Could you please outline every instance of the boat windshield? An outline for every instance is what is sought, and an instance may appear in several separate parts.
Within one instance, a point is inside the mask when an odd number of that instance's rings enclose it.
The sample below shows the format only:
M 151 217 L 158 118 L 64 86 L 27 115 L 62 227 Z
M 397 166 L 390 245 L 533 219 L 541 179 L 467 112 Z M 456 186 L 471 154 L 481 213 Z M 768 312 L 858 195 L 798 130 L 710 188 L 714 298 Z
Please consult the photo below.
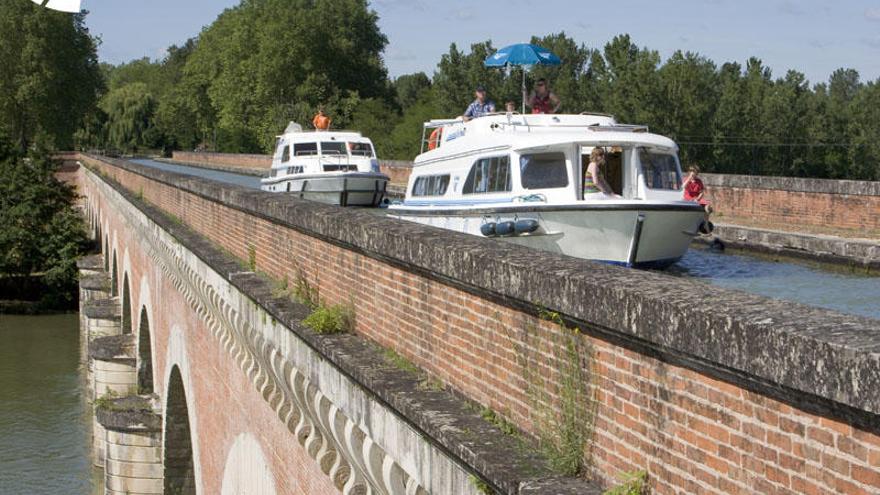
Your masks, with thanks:
M 303 143 L 296 143 L 293 145 L 294 149 L 294 156 L 309 156 L 318 154 L 318 150 L 317 143 L 313 142 L 307 142 Z
M 349 148 L 352 156 L 373 157 L 373 152 L 372 147 L 369 143 L 355 142 L 349 143 Z
M 346 144 L 343 142 L 321 142 L 321 155 L 347 155 Z
M 565 154 L 562 152 L 550 152 L 552 153 L 525 154 L 520 156 L 520 163 L 522 187 L 525 189 L 538 189 L 561 188 L 568 186 L 568 178 Z
M 639 157 L 643 172 L 646 185 L 649 189 L 677 190 L 681 190 L 681 178 L 675 155 L 642 148 L 639 151 Z

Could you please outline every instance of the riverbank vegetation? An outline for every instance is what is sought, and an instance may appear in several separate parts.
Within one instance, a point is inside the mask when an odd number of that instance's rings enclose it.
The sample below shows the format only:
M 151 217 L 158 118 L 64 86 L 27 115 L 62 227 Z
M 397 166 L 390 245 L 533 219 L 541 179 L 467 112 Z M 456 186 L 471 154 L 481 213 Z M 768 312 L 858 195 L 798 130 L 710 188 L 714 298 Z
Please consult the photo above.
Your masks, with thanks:
M 229 152 L 269 152 L 276 136 L 290 120 L 306 124 L 320 104 L 333 117 L 335 127 L 355 128 L 372 137 L 382 158 L 413 159 L 419 148 L 423 120 L 460 115 L 472 97 L 473 87 L 483 83 L 500 108 L 505 100 L 519 101 L 520 73 L 485 69 L 481 61 L 498 47 L 487 41 L 462 49 L 453 44 L 438 62 L 434 74 L 415 73 L 389 79 L 381 57 L 388 40 L 377 27 L 377 16 L 363 0 L 300 1 L 264 0 L 245 2 L 224 12 L 196 37 L 170 49 L 163 60 L 140 59 L 114 67 L 103 65 L 107 89 L 80 136 L 80 146 L 135 151 L 139 149 L 202 149 Z M 880 180 L 880 81 L 864 82 L 855 70 L 841 68 L 826 81 L 811 83 L 796 69 L 777 76 L 757 58 L 743 58 L 744 62 L 714 62 L 694 51 L 677 51 L 664 60 L 657 51 L 641 46 L 627 35 L 619 35 L 602 46 L 589 46 L 561 32 L 530 39 L 556 52 L 564 62 L 560 67 L 539 67 L 529 74 L 529 81 L 545 76 L 564 103 L 563 112 L 595 111 L 614 114 L 620 121 L 650 125 L 651 130 L 672 137 L 681 145 L 683 161 L 701 163 L 704 169 L 718 172 Z
M 75 193 L 72 187 L 55 178 L 58 164 L 45 149 L 35 149 L 25 156 L 0 135 L 0 227 L 0 300 L 15 301 L 15 304 L 4 304 L 5 312 L 29 312 L 49 310 L 72 309 L 76 308 L 77 280 L 76 259 L 84 253 L 88 246 L 82 219 L 73 208 Z

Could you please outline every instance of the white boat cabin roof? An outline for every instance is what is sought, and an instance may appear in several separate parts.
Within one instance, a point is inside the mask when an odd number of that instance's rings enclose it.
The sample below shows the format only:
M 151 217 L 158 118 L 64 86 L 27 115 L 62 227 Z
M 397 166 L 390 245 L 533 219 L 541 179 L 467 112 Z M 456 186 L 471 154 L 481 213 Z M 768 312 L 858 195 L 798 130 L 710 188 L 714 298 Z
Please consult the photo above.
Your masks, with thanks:
M 550 147 L 577 144 L 588 146 L 639 145 L 677 151 L 677 145 L 669 138 L 648 132 L 648 127 L 617 123 L 613 116 L 601 114 L 540 114 L 496 113 L 465 122 L 459 119 L 432 120 L 424 124 L 425 143 L 423 153 L 416 158 L 414 166 L 426 165 L 440 159 L 446 159 L 453 155 L 476 152 L 482 150 L 500 150 L 508 149 L 516 151 L 537 150 Z M 428 144 L 437 131 L 440 139 L 432 150 Z
M 277 136 L 277 142 L 279 145 L 282 141 L 286 143 L 316 142 L 323 141 L 342 141 L 371 142 L 368 138 L 364 137 L 360 132 L 348 130 L 328 131 L 323 131 L 313 130 L 309 131 L 303 130 L 302 126 L 292 121 L 287 127 L 283 134 Z

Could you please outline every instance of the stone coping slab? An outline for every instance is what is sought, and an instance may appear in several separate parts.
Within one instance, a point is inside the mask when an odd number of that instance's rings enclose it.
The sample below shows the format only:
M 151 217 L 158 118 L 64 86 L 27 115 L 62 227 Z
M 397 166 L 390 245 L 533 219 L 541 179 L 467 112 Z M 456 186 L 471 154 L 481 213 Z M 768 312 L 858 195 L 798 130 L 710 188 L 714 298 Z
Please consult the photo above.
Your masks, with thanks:
M 81 289 L 109 292 L 111 288 L 111 280 L 109 275 L 105 273 L 98 273 L 79 277 L 79 285 Z
M 161 415 L 155 412 L 152 396 L 130 396 L 128 397 L 109 399 L 96 401 L 95 413 L 98 423 L 108 430 L 131 432 L 161 432 L 162 424 Z
M 524 311 L 537 312 L 541 306 L 557 311 L 595 336 L 778 398 L 810 411 L 829 414 L 876 428 L 880 413 L 880 321 L 707 285 L 697 280 L 685 280 L 658 273 L 616 267 L 380 216 L 356 209 L 336 207 L 146 167 L 117 159 L 100 159 L 106 163 L 357 252 Z
M 103 257 L 99 254 L 95 254 L 91 255 L 80 257 L 76 262 L 77 268 L 81 269 L 90 270 L 103 270 Z
M 729 188 L 778 190 L 796 192 L 828 194 L 871 196 L 880 196 L 880 182 L 874 181 L 867 181 L 782 177 L 727 174 L 708 174 L 700 174 L 706 185 L 712 187 L 729 187 Z
M 121 311 L 119 303 L 114 297 L 109 299 L 101 299 L 88 301 L 83 304 L 82 311 L 85 316 L 92 319 L 99 319 L 121 321 Z
M 714 234 L 733 247 L 749 249 L 839 264 L 857 265 L 869 268 L 880 268 L 880 241 L 852 239 L 826 235 L 803 234 L 769 229 L 742 227 L 737 225 L 716 223 Z
M 135 360 L 135 342 L 133 334 L 124 334 L 94 338 L 89 345 L 89 358 L 105 361 L 130 361 Z

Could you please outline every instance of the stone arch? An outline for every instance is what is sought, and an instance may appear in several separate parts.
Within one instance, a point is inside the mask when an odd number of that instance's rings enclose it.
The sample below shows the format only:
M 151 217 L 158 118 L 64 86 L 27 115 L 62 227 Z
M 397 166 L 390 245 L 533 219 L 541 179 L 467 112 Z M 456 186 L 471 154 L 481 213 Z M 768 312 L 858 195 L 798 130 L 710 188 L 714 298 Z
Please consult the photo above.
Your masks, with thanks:
M 109 236 L 105 228 L 104 241 L 103 255 L 104 265 L 104 269 L 107 274 L 110 270 L 110 259 Z
M 117 253 L 114 248 L 112 257 L 111 276 L 111 297 L 115 297 L 119 295 L 118 292 L 118 274 Z
M 182 495 L 196 495 L 196 481 L 192 439 L 189 421 L 189 413 L 186 392 L 180 369 L 176 364 L 171 370 L 168 382 L 165 405 L 164 438 L 164 450 L 163 459 L 165 472 L 164 477 L 164 492 Z
M 143 306 L 140 313 L 137 350 L 138 350 L 137 365 L 137 382 L 139 394 L 150 394 L 154 393 L 153 380 L 152 351 L 151 335 L 149 320 L 146 306 Z
M 263 495 L 276 495 L 275 481 L 263 451 L 257 439 L 251 433 L 243 433 L 237 436 L 227 456 L 221 486 L 221 495 L 237 495 L 241 493 L 257 493 Z
M 97 249 L 98 253 L 105 253 L 104 248 L 102 240 L 102 234 L 100 224 L 96 222 L 94 225 L 94 243 Z
M 122 330 L 122 334 L 132 334 L 132 321 L 131 294 L 128 273 L 126 272 L 123 277 L 122 294 L 122 312 L 121 316 Z

